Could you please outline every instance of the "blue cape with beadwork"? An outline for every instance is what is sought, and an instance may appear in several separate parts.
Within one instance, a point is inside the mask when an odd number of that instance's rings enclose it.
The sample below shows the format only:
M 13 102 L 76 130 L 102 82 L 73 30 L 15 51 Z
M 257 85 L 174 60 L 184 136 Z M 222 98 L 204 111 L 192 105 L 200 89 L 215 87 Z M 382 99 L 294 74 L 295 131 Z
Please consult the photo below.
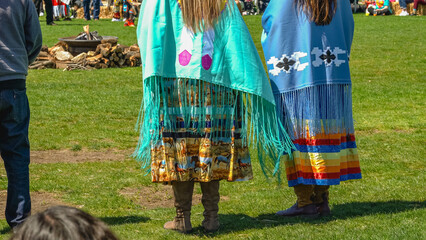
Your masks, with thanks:
M 350 84 L 351 82 L 349 67 L 350 48 L 352 43 L 354 27 L 354 23 L 349 1 L 338 1 L 338 5 L 331 24 L 324 26 L 319 26 L 309 21 L 306 16 L 296 5 L 294 0 L 280 1 L 276 0 L 270 2 L 262 18 L 262 23 L 264 30 L 262 37 L 262 44 L 267 65 L 269 76 L 273 83 L 273 88 L 274 94 L 277 94 L 313 86 L 327 84 Z
M 196 81 L 200 84 L 209 83 L 215 86 L 214 91 L 222 91 L 224 87 L 235 90 L 236 96 L 242 104 L 239 108 L 243 115 L 242 120 L 242 137 L 253 147 L 258 149 L 258 158 L 265 173 L 276 173 L 280 154 L 291 151 L 292 144 L 284 130 L 279 126 L 275 110 L 274 98 L 270 84 L 257 51 L 250 34 L 234 1 L 222 1 L 222 11 L 214 28 L 205 29 L 201 32 L 194 33 L 186 27 L 183 21 L 181 8 L 178 0 L 144 0 L 141 6 L 140 15 L 137 30 L 138 41 L 141 51 L 143 77 L 144 97 L 141 109 L 139 124 L 140 134 L 139 143 L 135 153 L 136 158 L 142 162 L 143 167 L 148 167 L 150 163 L 150 145 L 161 138 L 161 124 L 165 124 L 168 129 L 176 125 L 176 118 L 169 116 L 165 104 L 161 104 L 161 98 L 167 99 L 167 91 L 161 87 L 166 79 L 188 79 Z M 204 119 L 204 115 L 197 115 L 190 106 L 182 106 L 184 122 L 189 123 L 193 118 Z M 212 129 L 225 126 L 231 126 L 231 122 L 223 123 L 212 121 Z M 206 126 L 202 122 L 191 127 L 200 130 Z M 272 159 L 269 169 L 265 159 Z M 163 113 L 164 119 L 158 117 Z M 199 104 L 204 107 L 204 102 Z

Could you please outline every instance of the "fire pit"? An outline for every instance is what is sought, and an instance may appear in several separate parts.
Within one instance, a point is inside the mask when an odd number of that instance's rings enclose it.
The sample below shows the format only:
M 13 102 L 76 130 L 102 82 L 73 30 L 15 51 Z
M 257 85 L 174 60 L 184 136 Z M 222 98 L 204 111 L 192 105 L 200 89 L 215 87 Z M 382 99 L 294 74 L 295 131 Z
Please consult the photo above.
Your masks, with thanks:
M 60 40 L 68 45 L 68 51 L 74 56 L 75 56 L 83 52 L 94 51 L 95 51 L 97 46 L 102 43 L 107 42 L 111 43 L 115 43 L 118 41 L 118 37 L 112 36 L 102 36 L 102 39 L 96 40 L 76 40 L 76 36 L 72 36 L 72 37 L 59 38 L 59 42 Z

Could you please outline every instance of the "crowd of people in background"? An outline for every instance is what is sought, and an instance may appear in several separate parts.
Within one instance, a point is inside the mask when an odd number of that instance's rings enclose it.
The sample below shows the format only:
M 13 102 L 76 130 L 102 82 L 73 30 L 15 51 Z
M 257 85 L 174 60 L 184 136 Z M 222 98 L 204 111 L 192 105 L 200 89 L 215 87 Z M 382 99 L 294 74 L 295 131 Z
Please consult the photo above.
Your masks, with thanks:
M 418 14 L 418 8 L 419 4 L 426 5 L 426 0 L 368 0 L 362 1 L 362 5 L 360 0 L 350 0 L 354 12 L 365 12 L 367 16 L 375 16 L 390 15 L 395 14 L 399 16 L 403 16 L 416 15 Z M 401 12 L 393 12 L 391 4 L 394 2 L 398 2 L 400 9 L 401 7 Z M 413 3 L 413 10 L 411 14 L 407 11 L 407 4 L 411 4 L 409 3 Z
M 101 0 L 33 0 L 38 12 L 40 16 L 46 15 L 46 21 L 47 25 L 57 25 L 54 21 L 58 21 L 62 20 L 69 21 L 77 17 L 77 11 L 80 7 L 84 9 L 84 20 L 99 20 L 100 8 L 103 4 Z M 418 15 L 418 5 L 426 5 L 426 0 L 367 0 L 363 1 L 357 0 L 349 0 L 352 6 L 354 12 L 364 12 L 368 15 L 376 16 L 379 15 L 389 15 L 394 14 L 390 5 L 393 2 L 398 1 L 402 10 L 398 15 L 399 16 Z M 137 16 L 138 10 L 134 5 L 135 2 L 141 3 L 144 0 L 107 0 L 107 6 L 112 6 L 113 10 L 112 21 L 123 21 L 125 26 L 134 26 L 134 20 Z M 264 12 L 270 1 L 271 0 L 235 0 L 243 16 L 244 15 L 260 15 Z M 407 4 L 411 3 L 413 3 L 413 10 L 411 14 L 407 12 Z M 43 2 L 45 6 L 43 8 Z
M 86 21 L 92 20 L 99 21 L 100 7 L 104 5 L 101 0 L 33 0 L 39 16 L 46 16 L 46 21 L 47 25 L 56 25 L 55 21 L 60 21 L 61 19 L 65 21 L 70 21 L 75 18 L 77 18 L 77 9 L 83 8 L 84 15 L 83 16 Z M 107 5 L 113 7 L 112 21 L 123 21 L 125 26 L 129 26 L 134 27 L 134 20 L 137 15 L 137 12 L 134 6 L 134 2 L 142 2 L 142 0 L 108 0 Z

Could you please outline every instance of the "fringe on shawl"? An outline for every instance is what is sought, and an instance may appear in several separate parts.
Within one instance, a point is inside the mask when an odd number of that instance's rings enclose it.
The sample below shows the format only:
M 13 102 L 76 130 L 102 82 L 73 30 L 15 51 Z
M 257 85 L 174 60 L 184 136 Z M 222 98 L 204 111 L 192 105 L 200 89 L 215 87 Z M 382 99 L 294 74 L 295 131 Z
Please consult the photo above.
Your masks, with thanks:
M 279 176 L 280 170 L 280 157 L 286 153 L 291 155 L 291 151 L 294 146 L 277 117 L 275 105 L 256 95 L 236 90 L 232 90 L 234 94 L 225 94 L 224 97 L 219 98 L 212 92 L 221 93 L 226 87 L 210 83 L 209 93 L 204 86 L 207 83 L 201 80 L 193 79 L 178 79 L 175 81 L 190 81 L 197 84 L 199 97 L 206 94 L 211 94 L 211 127 L 212 131 L 211 138 L 222 137 L 231 137 L 229 136 L 221 136 L 220 134 L 230 134 L 231 131 L 215 131 L 213 129 L 232 128 L 237 111 L 242 111 L 237 115 L 241 116 L 241 135 L 243 142 L 248 144 L 251 148 L 255 147 L 262 170 L 266 177 L 273 176 Z M 160 141 L 162 137 L 161 132 L 162 128 L 174 130 L 177 125 L 177 119 L 173 113 L 173 109 L 168 107 L 167 103 L 171 97 L 173 101 L 179 100 L 172 94 L 176 89 L 169 89 L 169 87 L 175 88 L 167 84 L 171 79 L 155 76 L 144 79 L 144 93 L 138 120 L 136 127 L 140 131 L 140 135 L 137 147 L 133 155 L 142 165 L 141 167 L 149 173 L 151 160 L 151 145 Z M 179 113 L 183 116 L 183 121 L 185 124 L 185 128 L 191 128 L 196 129 L 199 133 L 206 125 L 206 111 L 194 111 L 194 100 L 198 106 L 206 106 L 205 98 L 192 98 L 188 94 L 188 86 L 193 86 L 190 84 L 178 84 L 178 91 L 185 96 L 180 99 Z M 220 120 L 212 118 L 218 114 L 225 114 L 233 117 Z M 222 113 L 216 111 L 218 106 L 228 106 L 233 104 L 233 108 L 225 108 Z
M 317 134 L 321 134 L 354 133 L 352 109 L 352 90 L 350 84 L 323 84 L 274 95 L 277 107 L 278 116 L 283 123 L 292 140 L 304 138 L 308 138 Z

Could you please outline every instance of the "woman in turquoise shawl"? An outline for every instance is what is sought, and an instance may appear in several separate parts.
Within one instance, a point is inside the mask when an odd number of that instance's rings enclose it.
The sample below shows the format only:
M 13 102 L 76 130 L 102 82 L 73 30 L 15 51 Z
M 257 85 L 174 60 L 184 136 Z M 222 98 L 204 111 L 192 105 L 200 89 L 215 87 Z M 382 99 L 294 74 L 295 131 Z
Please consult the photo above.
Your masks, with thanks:
M 140 137 L 138 147 L 135 153 L 137 159 L 141 161 L 144 168 L 150 166 L 152 181 L 162 183 L 172 183 L 175 200 L 176 216 L 174 220 L 166 223 L 164 228 L 187 232 L 192 230 L 190 219 L 191 204 L 194 182 L 200 182 L 202 193 L 202 202 L 205 209 L 203 226 L 206 231 L 216 231 L 219 227 L 218 216 L 219 180 L 242 181 L 253 178 L 249 149 L 249 144 L 253 148 L 257 148 L 258 156 L 265 174 L 274 174 L 277 170 L 279 155 L 290 150 L 290 141 L 282 141 L 279 134 L 284 135 L 278 128 L 273 94 L 259 56 L 234 0 L 147 0 L 142 3 L 137 33 L 143 65 L 143 101 L 140 117 Z

